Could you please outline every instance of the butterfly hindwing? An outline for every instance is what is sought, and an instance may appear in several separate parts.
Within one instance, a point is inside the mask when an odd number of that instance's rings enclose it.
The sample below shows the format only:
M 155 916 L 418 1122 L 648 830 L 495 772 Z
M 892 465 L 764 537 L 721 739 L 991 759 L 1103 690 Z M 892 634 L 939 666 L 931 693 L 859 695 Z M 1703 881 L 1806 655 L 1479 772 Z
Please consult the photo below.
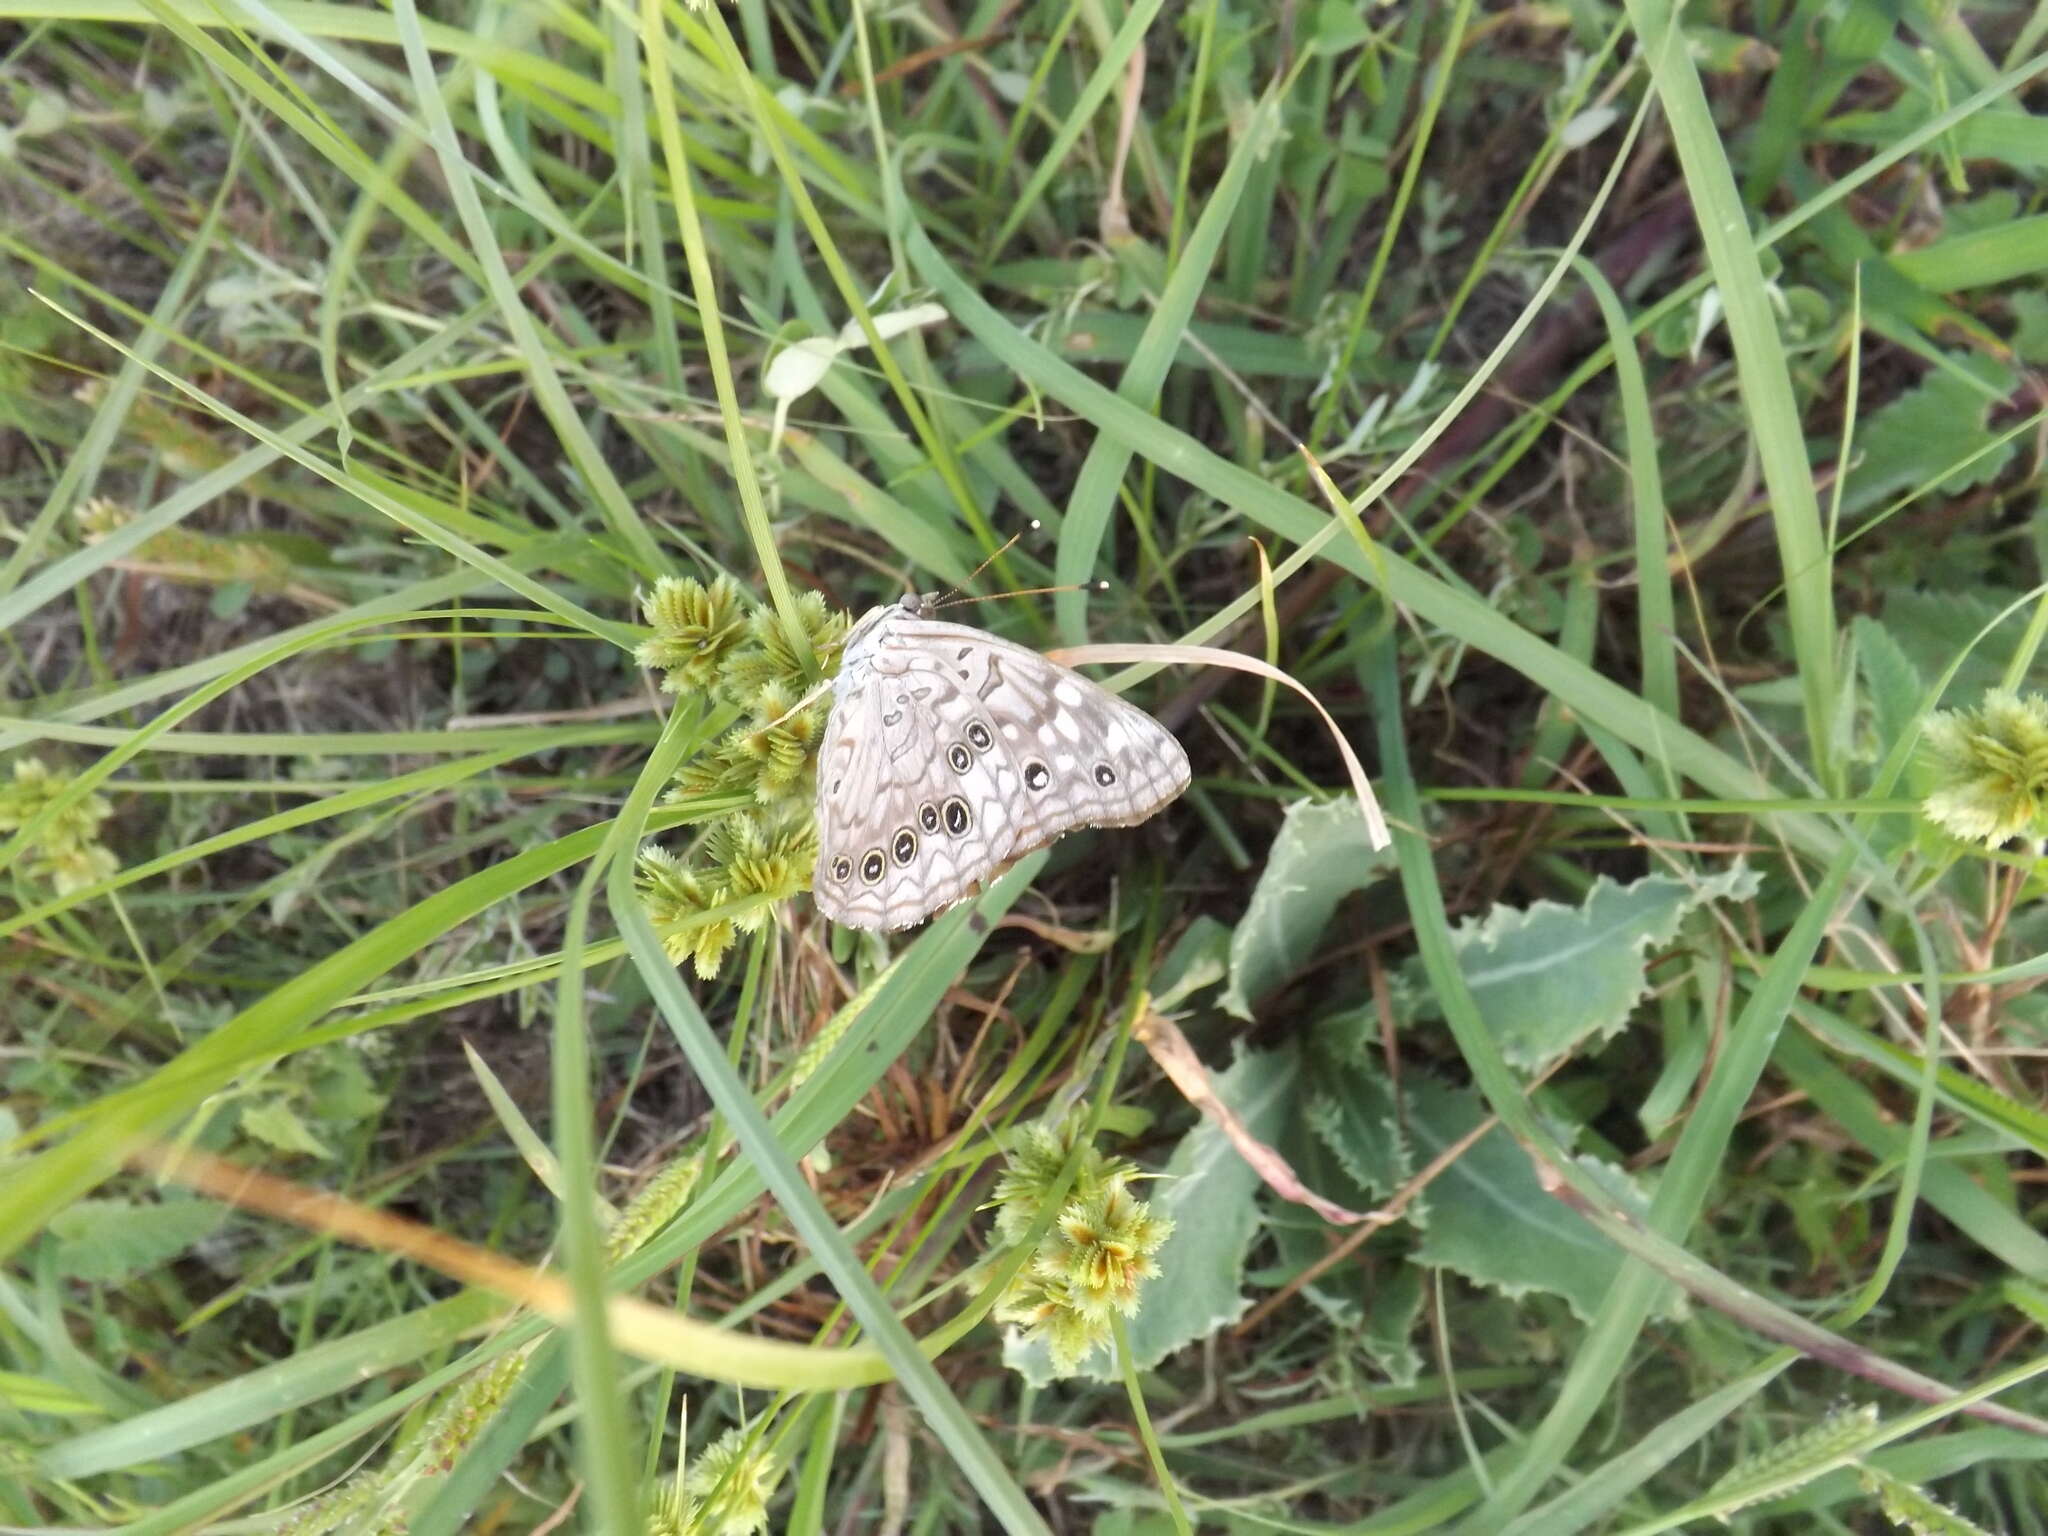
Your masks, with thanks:
M 1148 818 L 1187 787 L 1189 767 L 1176 739 L 1147 715 L 1039 654 L 970 628 L 891 611 L 855 661 L 851 646 L 819 763 L 818 806 L 820 853 L 813 889 L 822 912 L 861 929 L 907 927 L 964 898 L 1017 858 L 1080 826 L 1135 824 Z
M 997 747 L 1013 773 L 1020 837 L 1008 856 L 1015 857 L 1077 827 L 1134 825 L 1150 817 L 1179 794 L 1189 782 L 1187 759 L 1176 738 L 1149 716 L 1072 671 L 1032 651 L 964 626 L 922 619 L 906 621 L 900 628 L 917 643 L 916 654 L 948 658 L 963 689 L 971 690 L 993 726 Z

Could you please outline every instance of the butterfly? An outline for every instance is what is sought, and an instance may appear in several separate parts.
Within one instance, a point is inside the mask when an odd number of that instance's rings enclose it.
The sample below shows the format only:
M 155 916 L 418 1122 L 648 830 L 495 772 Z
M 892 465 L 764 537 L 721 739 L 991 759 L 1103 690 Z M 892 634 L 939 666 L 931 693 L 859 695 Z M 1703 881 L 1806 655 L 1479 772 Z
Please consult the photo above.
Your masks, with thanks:
M 968 897 L 1016 860 L 1076 828 L 1141 824 L 1177 797 L 1190 784 L 1189 760 L 1176 738 L 1152 718 L 1066 667 L 987 632 L 933 618 L 938 596 L 912 594 L 864 614 L 846 639 L 817 770 L 816 818 L 820 843 L 812 891 L 820 912 L 845 926 L 870 930 L 905 929 Z

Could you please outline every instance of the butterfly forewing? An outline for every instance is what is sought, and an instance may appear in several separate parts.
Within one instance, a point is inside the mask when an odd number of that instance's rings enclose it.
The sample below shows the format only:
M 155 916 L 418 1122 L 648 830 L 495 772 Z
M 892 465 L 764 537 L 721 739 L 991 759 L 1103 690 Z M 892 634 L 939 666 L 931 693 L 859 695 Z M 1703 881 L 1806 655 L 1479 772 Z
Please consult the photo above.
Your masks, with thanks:
M 891 929 L 909 926 L 970 895 L 1013 860 L 1080 826 L 1133 825 L 1148 818 L 1178 795 L 1190 781 L 1186 756 L 1173 736 L 1149 717 L 1061 665 L 976 629 L 925 618 L 912 609 L 889 610 L 846 655 L 819 764 L 817 815 L 821 848 L 813 888 L 820 910 L 850 927 Z

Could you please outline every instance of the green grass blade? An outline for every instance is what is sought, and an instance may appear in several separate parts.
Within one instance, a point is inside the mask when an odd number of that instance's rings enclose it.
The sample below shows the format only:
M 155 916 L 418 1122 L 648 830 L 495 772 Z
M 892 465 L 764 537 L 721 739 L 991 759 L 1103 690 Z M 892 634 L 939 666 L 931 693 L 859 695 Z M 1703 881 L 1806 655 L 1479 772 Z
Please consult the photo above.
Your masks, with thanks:
M 988 242 L 983 259 L 992 260 L 1005 247 L 1022 222 L 1031 215 L 1112 89 L 1123 77 L 1132 56 L 1144 45 L 1147 31 L 1162 8 L 1162 0 L 1134 0 L 1047 149 L 1041 155 L 1000 226 Z
M 271 1419 L 280 1411 L 349 1390 L 386 1371 L 406 1367 L 489 1325 L 506 1311 L 506 1302 L 482 1292 L 468 1291 L 293 1354 L 289 1359 L 63 1442 L 42 1453 L 39 1463 L 49 1475 L 72 1480 L 175 1456 L 194 1447 Z
M 1217 253 L 1235 215 L 1252 166 L 1276 148 L 1272 140 L 1279 127 L 1278 94 L 1263 99 L 1250 115 L 1232 154 L 1160 296 L 1117 388 L 1117 395 L 1139 409 L 1150 409 L 1179 349 Z M 1078 587 L 1093 577 L 1132 449 L 1111 434 L 1097 435 L 1077 476 L 1058 539 L 1055 583 Z M 1086 643 L 1086 591 L 1071 590 L 1054 595 L 1058 629 L 1068 644 Z
M 17 1168 L 0 1194 L 0 1257 L 20 1249 L 54 1213 L 117 1170 L 131 1140 L 158 1137 L 209 1094 L 220 1090 L 250 1061 L 288 1048 L 292 1038 L 338 1003 L 451 928 L 531 884 L 589 859 L 609 835 L 609 825 L 598 825 L 513 857 L 431 894 L 265 996 L 136 1085 L 103 1096 L 81 1119 L 81 1130 Z
M 1645 699 L 1670 718 L 1680 718 L 1676 608 L 1668 562 L 1670 543 L 1654 416 L 1642 365 L 1621 300 L 1596 264 L 1580 261 L 1575 266 L 1593 293 L 1608 331 L 1626 436 L 1627 463 L 1632 494 L 1638 605 L 1638 641 Z
M 691 999 L 639 906 L 625 865 L 614 866 L 609 887 L 610 908 L 646 984 L 718 1108 L 730 1124 L 747 1159 L 882 1352 L 931 1428 L 1005 1531 L 1042 1533 L 1046 1526 L 993 1448 L 920 1350 L 786 1153 Z M 968 909 L 960 908 L 942 918 L 921 943 L 963 927 Z M 1021 885 L 1008 877 L 976 907 L 1014 896 Z
M 1740 388 L 1771 500 L 1771 515 L 1785 577 L 1793 656 L 1802 687 L 1809 744 L 1822 784 L 1839 788 L 1828 757 L 1836 699 L 1837 637 L 1832 594 L 1832 570 L 1787 361 L 1734 177 L 1690 51 L 1672 43 L 1678 34 L 1675 9 L 1665 0 L 1629 0 L 1628 9 L 1652 72 L 1692 202 L 1736 356 Z
M 1951 293 L 2009 282 L 2048 269 L 2048 215 L 2036 215 L 1938 240 L 1929 245 L 1890 255 L 1890 265 L 1910 280 L 1933 292 Z
M 588 489 L 626 557 L 642 577 L 652 579 L 668 565 L 575 409 L 554 365 L 553 358 L 519 292 L 476 189 L 469 162 L 458 139 L 413 0 L 394 0 L 393 16 L 420 107 L 471 252 L 497 308 L 499 321 L 510 333 L 537 398 L 584 486 Z
M 1576 663 L 1481 599 L 1425 573 L 1382 545 L 1369 560 L 1322 511 L 1231 463 L 1072 368 L 1007 323 L 914 227 L 905 233 L 906 251 L 959 320 L 1012 369 L 1170 473 L 1216 496 L 1278 534 L 1314 548 L 1365 582 L 1384 585 L 1388 597 L 1418 618 L 1507 663 L 1566 704 L 1666 766 L 1667 771 L 1729 798 L 1764 798 L 1775 792 L 1754 770 L 1647 704 L 1635 693 Z M 1837 845 L 1834 833 L 1807 818 L 1787 817 L 1778 828 L 1793 844 L 1824 852 Z

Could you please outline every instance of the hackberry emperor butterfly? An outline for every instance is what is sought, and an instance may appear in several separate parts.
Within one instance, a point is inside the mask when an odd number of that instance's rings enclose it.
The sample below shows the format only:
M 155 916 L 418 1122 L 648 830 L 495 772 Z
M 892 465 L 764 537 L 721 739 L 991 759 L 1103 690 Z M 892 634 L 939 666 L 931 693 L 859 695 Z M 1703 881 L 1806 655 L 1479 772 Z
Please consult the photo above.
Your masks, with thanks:
M 936 597 L 913 595 L 866 613 L 846 639 L 818 769 L 816 812 L 820 850 L 812 887 L 819 910 L 837 922 L 860 929 L 900 930 L 964 899 L 1018 858 L 1081 826 L 1132 826 L 1151 817 L 1188 787 L 1187 756 L 1172 734 L 1142 712 L 1060 664 L 982 631 L 932 618 Z

